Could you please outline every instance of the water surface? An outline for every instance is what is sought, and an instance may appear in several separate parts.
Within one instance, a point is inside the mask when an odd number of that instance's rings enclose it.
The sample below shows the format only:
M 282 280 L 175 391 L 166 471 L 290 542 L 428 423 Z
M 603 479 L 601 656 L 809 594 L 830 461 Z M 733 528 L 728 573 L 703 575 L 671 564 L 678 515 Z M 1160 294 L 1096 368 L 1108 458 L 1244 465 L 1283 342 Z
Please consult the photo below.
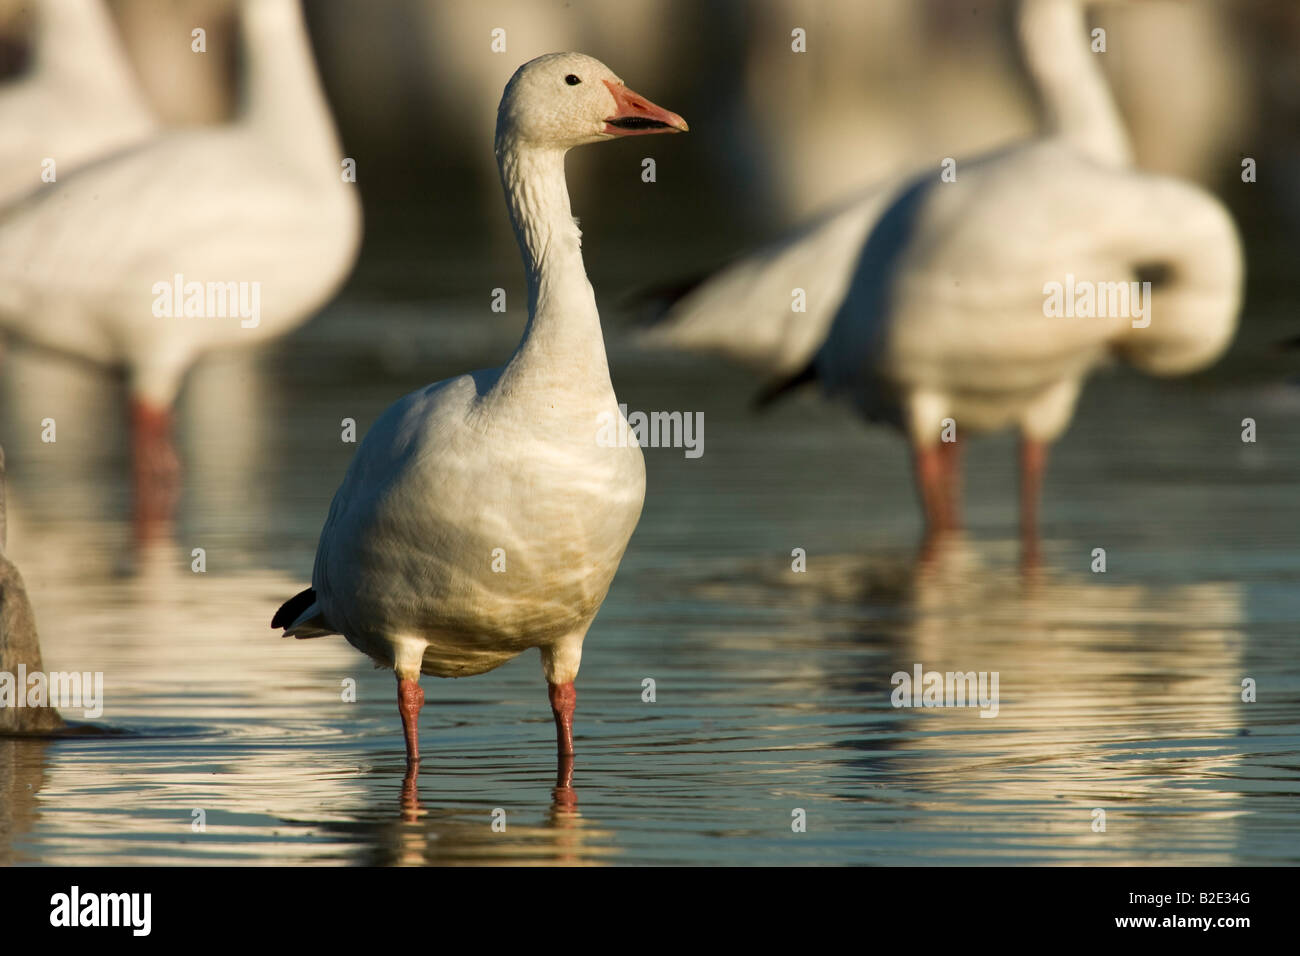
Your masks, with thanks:
M 471 680 L 426 680 L 418 809 L 402 806 L 403 753 L 392 678 L 339 639 L 283 641 L 267 625 L 278 603 L 307 584 L 319 526 L 354 447 L 339 440 L 344 417 L 365 429 L 384 406 L 409 388 L 508 356 L 520 321 L 461 304 L 391 305 L 350 297 L 272 351 L 209 361 L 189 382 L 180 411 L 186 490 L 172 534 L 140 552 L 131 543 L 116 384 L 17 350 L 6 357 L 2 433 L 11 467 L 11 553 L 29 582 L 49 670 L 103 671 L 107 701 L 101 721 L 126 735 L 0 742 L 0 862 L 60 864 L 491 863 L 935 863 L 1267 864 L 1300 862 L 1300 669 L 1297 665 L 1300 390 L 1271 378 L 1226 374 L 1171 384 L 1115 372 L 1095 377 L 1052 464 L 1045 506 L 1045 567 L 1030 581 L 1017 574 L 1012 440 L 975 441 L 968 450 L 967 537 L 928 566 L 916 561 L 918 522 L 902 441 L 809 397 L 757 418 L 746 407 L 753 383 L 706 362 L 639 356 L 609 330 L 616 387 L 631 408 L 705 412 L 705 455 L 649 449 L 647 508 L 617 580 L 588 638 L 580 677 L 574 793 L 556 792 L 553 730 L 536 653 Z M 1000 710 L 892 708 L 890 675 L 925 669 L 999 672 Z M 42 444 L 35 421 L 58 419 L 58 443 Z M 1240 420 L 1255 417 L 1260 440 L 1242 444 Z M 1258 702 L 1242 703 L 1244 678 L 1258 682 Z M 794 548 L 806 550 L 807 572 L 790 570 Z M 1107 572 L 1092 572 L 1094 548 L 1106 549 Z M 206 573 L 192 572 L 193 549 L 204 548 Z M 794 811 L 804 811 L 807 832 L 792 832 Z M 1106 832 L 1093 831 L 1094 810 L 1105 810 Z

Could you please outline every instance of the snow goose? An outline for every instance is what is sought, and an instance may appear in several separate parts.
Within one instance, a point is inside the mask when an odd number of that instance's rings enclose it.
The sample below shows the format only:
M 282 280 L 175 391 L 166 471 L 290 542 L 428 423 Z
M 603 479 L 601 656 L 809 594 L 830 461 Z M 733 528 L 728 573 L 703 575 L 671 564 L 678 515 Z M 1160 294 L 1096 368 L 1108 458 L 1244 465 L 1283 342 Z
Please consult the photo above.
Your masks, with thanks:
M 177 462 L 171 448 L 171 406 L 189 366 L 208 349 L 260 342 L 289 331 L 327 301 L 352 268 L 360 238 L 360 209 L 354 185 L 343 181 L 339 144 L 318 79 L 297 0 L 241 0 L 241 19 L 247 76 L 243 112 L 236 122 L 218 127 L 169 130 L 136 149 L 110 157 L 24 199 L 0 215 L 0 329 L 37 346 L 125 371 L 132 405 L 133 450 L 138 526 L 148 530 L 171 510 Z
M 0 142 L 0 209 L 42 185 L 43 164 L 48 158 L 55 161 L 54 171 L 59 178 L 86 164 L 148 138 L 157 131 L 155 121 L 142 97 L 103 0 L 40 0 L 35 6 L 36 19 L 31 70 L 0 88 L 0 127 L 6 131 Z
M 643 336 L 643 344 L 713 352 L 756 368 L 776 381 L 762 396 L 768 402 L 798 384 L 819 381 L 827 393 L 848 398 L 868 418 L 900 426 L 911 439 L 928 538 L 958 526 L 957 441 L 941 441 L 949 418 L 960 436 L 1015 425 L 1022 434 L 1021 528 L 1030 557 L 1036 541 L 1037 505 L 1048 445 L 1068 426 L 1082 380 L 1113 351 L 1153 374 L 1187 373 L 1211 363 L 1231 341 L 1240 301 L 1242 255 L 1235 227 L 1221 204 L 1207 193 L 1178 181 L 1128 170 L 1128 138 L 1087 49 L 1082 10 L 1074 0 L 1024 0 L 1020 23 L 1026 58 L 1046 103 L 1053 135 L 959 164 L 955 182 L 942 182 L 937 170 L 881 185 L 836 214 L 733 265 L 689 294 Z M 1140 268 L 1160 278 L 1148 302 L 1150 324 L 1139 329 L 1126 317 L 1046 316 L 1048 283 L 1117 283 L 1134 281 Z M 806 295 L 806 312 L 791 309 L 796 288 Z
M 893 177 L 864 191 L 830 213 L 734 263 L 691 289 L 639 337 L 643 345 L 717 354 L 777 380 L 802 370 L 826 336 L 843 299 L 872 228 L 918 174 L 910 172 Z M 1086 20 L 1080 0 L 1023 0 L 1018 8 L 1017 32 L 1026 69 L 1042 104 L 1047 136 L 1060 138 L 1101 162 L 1127 166 L 1131 153 L 1122 121 L 1087 44 Z M 806 312 L 794 312 L 790 306 L 793 287 L 805 290 Z
M 298 638 L 340 633 L 355 647 L 396 672 L 408 767 L 419 765 L 418 716 L 424 697 L 419 676 L 461 677 L 489 671 L 533 647 L 539 648 L 556 726 L 561 769 L 571 760 L 575 688 L 584 637 L 604 598 L 641 512 L 645 480 L 642 453 L 623 419 L 612 387 L 594 293 L 585 272 L 564 174 L 564 156 L 570 148 L 619 136 L 686 131 L 683 119 L 633 93 L 605 65 L 583 54 L 545 54 L 521 66 L 507 84 L 499 106 L 494 148 L 510 216 L 523 257 L 529 293 L 529 316 L 520 344 L 504 366 L 451 378 L 409 394 L 388 408 L 368 430 L 334 498 L 319 541 L 311 586 L 278 609 L 271 624 Z M 613 448 L 599 441 L 600 422 L 617 423 L 629 437 Z

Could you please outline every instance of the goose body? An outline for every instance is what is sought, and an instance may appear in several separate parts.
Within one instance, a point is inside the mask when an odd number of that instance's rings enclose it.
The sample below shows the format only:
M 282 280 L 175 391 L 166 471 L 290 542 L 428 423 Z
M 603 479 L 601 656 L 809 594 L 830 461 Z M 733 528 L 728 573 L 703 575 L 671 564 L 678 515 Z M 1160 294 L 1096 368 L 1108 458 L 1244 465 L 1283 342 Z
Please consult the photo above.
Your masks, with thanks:
M 578 373 L 588 381 L 567 389 L 560 381 L 501 381 L 522 376 L 509 366 L 448 380 L 407 396 L 389 408 L 370 429 L 336 495 L 322 535 L 313 577 L 319 618 L 367 654 L 390 667 L 442 677 L 460 677 L 488 671 L 532 647 L 540 647 L 548 679 L 563 684 L 576 676 L 583 638 L 603 600 L 640 515 L 645 485 L 643 455 L 634 440 L 626 448 L 602 448 L 594 440 L 600 415 L 620 415 L 604 363 Z
M 859 192 L 801 228 L 732 263 L 688 292 L 640 336 L 643 345 L 715 354 L 777 381 L 802 370 L 823 342 L 840 308 L 874 227 L 909 187 L 933 173 L 905 170 Z M 1083 0 L 1021 0 L 1016 27 L 1026 68 L 1043 107 L 1045 134 L 1025 146 L 1053 139 L 1105 166 L 1125 167 L 1131 163 L 1131 148 L 1123 123 L 1087 44 Z M 805 293 L 804 311 L 792 311 L 791 294 L 796 287 Z M 957 164 L 959 183 L 970 163 L 987 157 L 964 158 Z
M 1153 374 L 1183 374 L 1210 364 L 1230 343 L 1240 302 L 1242 259 L 1235 226 L 1221 203 L 1198 187 L 1168 178 L 1102 165 L 1058 141 L 1046 141 L 965 164 L 958 186 L 927 176 L 905 186 L 874 226 L 826 334 L 809 361 L 827 392 L 849 398 L 866 417 L 894 422 L 915 436 L 938 436 L 943 418 L 954 418 L 960 430 L 977 433 L 1012 426 L 1036 440 L 1053 441 L 1068 423 L 1079 388 L 1087 374 L 1114 354 Z M 1091 307 L 1058 309 L 1051 302 L 1053 282 L 1066 290 L 1071 282 L 1116 284 L 1116 307 L 1098 300 Z M 1142 275 L 1152 266 L 1165 275 L 1145 291 Z
M 957 442 L 943 436 L 949 420 L 961 436 L 1012 426 L 1022 432 L 1022 528 L 1028 545 L 1036 536 L 1036 504 L 1047 445 L 1066 429 L 1085 376 L 1114 353 L 1155 374 L 1181 374 L 1208 365 L 1228 346 L 1235 328 L 1241 293 L 1242 253 L 1236 229 L 1219 200 L 1189 184 L 1132 170 L 1127 137 L 1087 46 L 1082 8 L 1075 0 L 1023 0 L 1019 30 L 1028 64 L 1046 106 L 1049 135 L 957 164 L 955 181 L 944 181 L 938 169 L 894 178 L 804 230 L 734 264 L 689 293 L 643 336 L 643 344 L 717 353 L 754 368 L 774 381 L 765 394 L 769 400 L 802 383 L 819 380 L 828 394 L 849 399 L 865 417 L 900 426 L 911 440 L 929 534 L 957 526 Z M 1047 316 L 1044 303 L 1050 282 L 1131 283 L 1149 269 L 1163 277 L 1152 291 L 1150 326 L 1135 328 L 1131 316 Z M 804 295 L 805 312 L 792 309 L 795 289 Z
M 530 316 L 521 342 L 507 364 L 443 381 L 412 393 L 386 410 L 366 434 L 334 499 L 320 539 L 310 588 L 285 604 L 272 621 L 292 636 L 309 637 L 336 632 L 397 675 L 409 765 L 417 765 L 421 674 L 453 678 L 485 672 L 533 647 L 539 648 L 556 721 L 560 756 L 571 756 L 574 689 L 584 638 L 608 590 L 640 514 L 646 481 L 641 451 L 623 419 L 612 387 L 594 295 L 583 266 L 578 229 L 571 212 L 564 174 L 564 155 L 570 147 L 623 135 L 685 129 L 684 121 L 632 94 L 604 64 L 580 54 L 551 54 L 522 65 L 506 87 L 498 112 L 495 154 L 528 278 Z M 627 434 L 625 441 L 600 443 L 601 422 L 616 422 Z
M 247 102 L 238 121 L 224 126 L 173 130 L 57 181 L 0 214 L 0 330 L 24 341 L 98 365 L 124 370 L 135 411 L 137 471 L 170 454 L 169 411 L 189 367 L 207 350 L 262 342 L 298 326 L 332 295 L 351 269 L 360 241 L 360 208 L 354 185 L 343 181 L 337 137 L 315 74 L 297 0 L 244 0 L 242 11 L 248 65 Z
M 351 188 L 338 181 L 337 161 L 325 157 L 317 170 L 279 162 L 255 132 L 244 129 L 166 132 L 142 150 L 116 156 L 18 205 L 0 220 L 0 327 L 27 343 L 126 372 L 132 397 L 162 410 L 171 405 L 191 364 L 208 349 L 256 343 L 288 332 L 327 300 L 349 271 L 357 247 L 359 214 Z M 260 282 L 257 324 L 234 311 L 238 299 L 229 296 L 226 316 L 185 316 L 186 284 L 198 283 L 210 282 Z M 182 276 L 182 309 L 170 290 Z M 249 168 L 260 171 L 254 182 L 247 178 Z
M 36 17 L 31 70 L 0 87 L 0 192 L 0 209 L 48 184 L 42 179 L 46 160 L 54 160 L 53 173 L 61 180 L 77 169 L 120 150 L 141 143 L 157 132 L 157 123 L 142 96 L 103 0 L 40 0 L 34 5 Z

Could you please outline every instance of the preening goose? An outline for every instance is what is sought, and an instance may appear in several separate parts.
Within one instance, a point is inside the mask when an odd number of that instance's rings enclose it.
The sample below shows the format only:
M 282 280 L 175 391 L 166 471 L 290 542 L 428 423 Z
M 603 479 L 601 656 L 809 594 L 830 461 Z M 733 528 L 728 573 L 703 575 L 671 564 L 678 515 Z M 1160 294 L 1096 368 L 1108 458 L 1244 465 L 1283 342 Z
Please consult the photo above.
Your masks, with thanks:
M 804 382 L 820 381 L 827 394 L 848 398 L 868 418 L 901 426 L 912 443 L 928 537 L 958 526 L 957 442 L 940 440 L 1014 425 L 1022 434 L 1021 529 L 1031 556 L 1036 539 L 1037 503 L 1048 446 L 1068 425 L 1083 378 L 1114 351 L 1152 374 L 1181 374 L 1211 363 L 1230 343 L 1241 299 L 1242 253 L 1234 225 L 1221 203 L 1195 186 L 1130 170 L 1128 139 L 1088 48 L 1082 8 L 1075 0 L 1023 0 L 1019 24 L 1024 53 L 1047 108 L 1051 136 L 957 164 L 955 181 L 943 182 L 937 169 L 884 184 L 823 221 L 731 266 L 687 295 L 642 337 L 645 344 L 717 353 L 755 368 L 775 381 L 764 395 L 769 400 Z M 1147 304 L 1148 316 L 1083 317 L 1070 305 L 1059 318 L 1047 316 L 1050 285 L 1100 284 L 1104 307 L 1112 283 L 1124 283 L 1125 302 L 1139 272 L 1160 277 Z M 795 289 L 806 295 L 806 312 L 792 310 Z
M 368 430 L 335 496 L 319 541 L 311 587 L 282 605 L 271 624 L 298 638 L 339 632 L 354 646 L 396 673 L 409 768 L 419 764 L 418 715 L 424 699 L 419 676 L 461 677 L 489 671 L 532 647 L 539 648 L 556 726 L 561 768 L 571 764 L 575 687 L 584 637 L 602 603 L 641 512 L 645 480 L 642 453 L 622 416 L 611 383 L 593 290 L 586 276 L 564 176 L 564 157 L 569 148 L 628 135 L 686 131 L 685 121 L 632 92 L 605 65 L 585 55 L 562 53 L 538 57 L 519 68 L 507 85 L 498 110 L 495 150 L 509 213 L 522 252 L 529 291 L 529 317 L 521 342 L 506 365 L 453 378 L 416 391 L 390 406 Z M 615 422 L 628 436 L 616 448 L 600 441 L 602 422 Z
M 0 215 L 0 330 L 37 346 L 125 371 L 132 408 L 137 520 L 145 530 L 170 511 L 176 465 L 170 442 L 171 408 L 188 367 L 207 350 L 262 342 L 293 329 L 330 298 L 351 269 L 360 239 L 360 207 L 354 185 L 343 180 L 337 135 L 316 74 L 298 0 L 241 0 L 241 21 L 246 68 L 245 101 L 241 117 L 227 126 L 168 130 L 140 147 L 106 159 L 27 197 Z
M 778 381 L 803 369 L 823 341 L 842 302 L 872 228 L 911 183 L 922 175 L 911 171 L 881 182 L 810 224 L 733 263 L 688 292 L 639 337 L 643 345 L 717 354 L 770 378 Z M 1043 108 L 1045 138 L 1063 140 L 1099 162 L 1120 166 L 1129 164 L 1132 155 L 1123 123 L 1087 42 L 1086 20 L 1080 0 L 1023 0 L 1018 8 L 1017 33 L 1025 66 Z M 794 287 L 806 292 L 806 312 L 794 312 L 790 304 Z
M 42 186 L 45 160 L 54 160 L 53 173 L 60 178 L 89 163 L 146 139 L 155 133 L 158 127 L 142 96 L 103 0 L 40 0 L 35 5 L 34 37 L 31 68 L 22 76 L 0 87 L 0 201 L 0 209 Z

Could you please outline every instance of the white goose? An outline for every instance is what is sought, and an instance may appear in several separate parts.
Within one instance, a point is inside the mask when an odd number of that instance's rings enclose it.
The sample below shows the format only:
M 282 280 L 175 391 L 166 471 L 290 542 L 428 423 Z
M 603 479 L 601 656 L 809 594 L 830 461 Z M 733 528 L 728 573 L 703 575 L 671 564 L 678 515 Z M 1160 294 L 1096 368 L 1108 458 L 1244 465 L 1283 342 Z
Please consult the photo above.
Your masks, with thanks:
M 146 139 L 157 131 L 156 123 L 140 92 L 135 77 L 102 0 L 40 0 L 35 5 L 36 18 L 31 69 L 24 76 L 0 87 L 0 184 L 0 209 L 41 186 L 44 160 L 55 160 L 54 172 L 60 178 L 93 161 Z
M 959 525 L 956 443 L 941 442 L 944 419 L 952 418 L 961 435 L 1016 425 L 1022 434 L 1021 530 L 1031 557 L 1036 540 L 1037 504 L 1048 444 L 1068 426 L 1082 380 L 1113 351 L 1154 375 L 1188 373 L 1212 362 L 1231 341 L 1240 301 L 1242 254 L 1234 225 L 1223 206 L 1207 193 L 1178 181 L 1127 170 L 1128 140 L 1087 45 L 1082 11 L 1076 0 L 1023 0 L 1020 24 L 1024 52 L 1047 107 L 1053 135 L 958 165 L 956 182 L 941 182 L 937 170 L 887 183 L 811 228 L 738 262 L 690 293 L 642 337 L 645 344 L 717 353 L 760 370 L 778 382 L 764 394 L 769 401 L 796 384 L 819 380 L 828 394 L 849 398 L 868 419 L 888 421 L 904 429 L 912 442 L 928 538 Z M 1129 282 L 1141 267 L 1152 267 L 1164 279 L 1153 291 L 1150 327 L 1134 328 L 1126 318 L 1046 318 L 1045 286 L 1071 275 L 1088 282 Z M 792 311 L 793 289 L 805 290 L 807 312 Z
M 289 331 L 329 299 L 351 269 L 360 238 L 360 208 L 354 185 L 344 182 L 336 133 L 317 77 L 297 0 L 241 0 L 247 78 L 243 112 L 235 123 L 219 127 L 170 130 L 136 149 L 109 158 L 32 195 L 0 214 L 0 330 L 37 346 L 126 372 L 132 408 L 138 519 L 145 527 L 169 512 L 176 468 L 170 440 L 171 406 L 189 366 L 208 349 L 261 342 Z
M 870 230 L 919 174 L 914 171 L 893 177 L 861 193 L 839 209 L 733 263 L 691 290 L 639 337 L 644 345 L 718 354 L 776 380 L 801 371 L 823 341 L 842 303 Z M 1131 151 L 1122 120 L 1087 43 L 1086 20 L 1080 0 L 1022 0 L 1018 8 L 1017 31 L 1027 71 L 1042 104 L 1047 137 L 1066 142 L 1098 162 L 1119 166 L 1131 163 Z M 796 313 L 791 310 L 791 289 L 800 287 L 807 293 L 806 312 Z
M 607 592 L 640 514 L 644 495 L 644 463 L 635 439 L 605 448 L 598 440 L 601 419 L 619 422 L 630 435 L 613 392 L 593 290 L 587 279 L 564 176 L 564 156 L 570 148 L 619 136 L 687 130 L 684 120 L 631 92 L 602 62 L 566 52 L 538 57 L 519 68 L 507 85 L 498 110 L 495 150 L 510 215 L 524 259 L 529 291 L 529 317 L 522 340 L 508 364 L 440 382 L 406 396 L 388 408 L 368 431 L 333 501 L 319 543 L 311 587 L 281 606 L 271 625 L 300 638 L 340 632 L 353 645 L 396 673 L 409 767 L 418 765 L 418 715 L 424 699 L 419 676 L 461 677 L 489 671 L 530 648 L 539 648 L 556 725 L 561 768 L 573 756 L 572 724 L 583 639 Z

